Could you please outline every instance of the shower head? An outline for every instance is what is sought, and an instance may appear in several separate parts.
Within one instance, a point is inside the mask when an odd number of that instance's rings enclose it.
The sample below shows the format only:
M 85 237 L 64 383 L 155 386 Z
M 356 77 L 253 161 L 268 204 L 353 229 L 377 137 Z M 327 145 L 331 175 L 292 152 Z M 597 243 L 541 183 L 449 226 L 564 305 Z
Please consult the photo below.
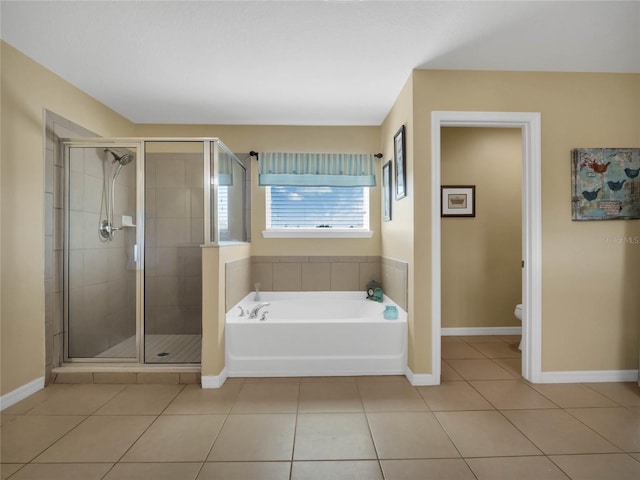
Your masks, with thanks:
M 119 164 L 124 165 L 122 166 L 129 164 L 135 158 L 133 153 L 127 153 L 123 155 L 117 160 L 121 163 Z
M 128 164 L 135 158 L 133 153 L 126 153 L 122 155 L 120 155 L 116 154 L 113 150 L 109 148 L 105 148 L 104 151 L 107 152 L 111 153 L 114 158 L 113 163 L 118 162 L 123 166 Z

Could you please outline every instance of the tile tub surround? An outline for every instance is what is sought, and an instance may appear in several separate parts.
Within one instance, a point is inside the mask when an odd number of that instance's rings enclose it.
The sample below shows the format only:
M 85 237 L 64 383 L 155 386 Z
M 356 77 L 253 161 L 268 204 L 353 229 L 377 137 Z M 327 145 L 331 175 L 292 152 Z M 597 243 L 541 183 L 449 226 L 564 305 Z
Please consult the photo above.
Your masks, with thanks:
M 236 304 L 250 292 L 254 289 L 251 278 L 251 262 L 250 258 L 247 258 L 225 263 L 225 276 L 226 280 L 225 293 L 225 311 L 228 311 L 232 306 Z
M 197 385 L 52 385 L 2 412 L 2 479 L 50 478 L 54 479 L 121 480 L 131 478 L 187 478 L 193 480 L 225 478 L 293 480 L 359 478 L 370 480 L 418 478 L 422 480 L 484 480 L 511 479 L 536 480 L 599 479 L 634 480 L 640 477 L 640 453 L 636 435 L 640 425 L 640 391 L 635 383 L 553 385 L 543 389 L 516 378 L 494 381 L 491 370 L 483 378 L 482 367 L 473 370 L 478 378 L 468 382 L 459 375 L 439 386 L 412 387 L 404 377 L 278 378 L 232 378 L 218 390 L 203 390 Z M 500 367 L 500 359 L 484 358 Z M 479 363 L 483 358 L 458 359 Z M 544 396 L 545 408 L 540 408 L 540 396 Z M 453 356 L 470 356 L 462 350 Z M 503 342 L 518 345 L 510 337 Z
M 385 257 L 382 257 L 382 283 L 385 294 L 394 300 L 403 310 L 408 311 L 408 264 L 409 263 Z
M 381 258 L 376 256 L 251 256 L 251 263 L 252 283 L 260 282 L 262 291 L 353 291 L 360 290 L 364 291 L 368 282 L 374 279 L 381 283 Z
M 407 263 L 377 256 L 254 256 L 226 264 L 226 302 L 227 310 L 250 292 L 255 290 L 255 283 L 260 282 L 260 291 L 364 291 L 368 282 L 375 280 L 382 285 L 385 294 L 406 311 L 407 305 L 407 289 L 408 267 Z

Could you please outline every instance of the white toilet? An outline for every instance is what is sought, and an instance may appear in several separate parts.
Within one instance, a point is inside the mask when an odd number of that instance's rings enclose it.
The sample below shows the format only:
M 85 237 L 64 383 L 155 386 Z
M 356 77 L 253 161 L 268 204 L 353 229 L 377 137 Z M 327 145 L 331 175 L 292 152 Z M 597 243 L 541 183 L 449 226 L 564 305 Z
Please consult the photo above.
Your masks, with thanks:
M 521 323 L 523 318 L 523 314 L 522 310 L 523 306 L 522 304 L 518 304 L 515 308 L 514 314 L 516 318 L 520 320 Z M 519 349 L 521 350 L 522 340 L 522 338 L 519 345 Z

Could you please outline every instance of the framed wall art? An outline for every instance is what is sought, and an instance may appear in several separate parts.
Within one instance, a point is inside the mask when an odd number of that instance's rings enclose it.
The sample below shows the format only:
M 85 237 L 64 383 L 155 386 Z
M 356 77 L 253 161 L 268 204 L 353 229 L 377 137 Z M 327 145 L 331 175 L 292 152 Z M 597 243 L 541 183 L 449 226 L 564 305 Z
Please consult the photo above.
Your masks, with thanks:
M 391 191 L 392 177 L 392 161 L 390 160 L 384 164 L 382 168 L 383 206 L 383 222 L 391 221 L 392 217 L 392 195 Z
M 475 217 L 475 185 L 468 186 L 441 186 L 441 217 Z
M 572 220 L 597 220 L 636 219 L 640 218 L 640 148 L 581 148 L 572 150 Z
M 405 127 L 403 124 L 394 137 L 394 152 L 395 174 L 395 198 L 398 200 L 406 196 L 406 156 L 405 133 Z

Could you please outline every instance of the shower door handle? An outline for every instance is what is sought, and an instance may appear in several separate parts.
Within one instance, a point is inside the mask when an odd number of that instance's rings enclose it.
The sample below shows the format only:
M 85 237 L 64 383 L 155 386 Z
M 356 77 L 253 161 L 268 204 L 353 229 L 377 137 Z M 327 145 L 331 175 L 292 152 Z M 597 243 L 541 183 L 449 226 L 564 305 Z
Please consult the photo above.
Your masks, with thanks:
M 138 246 L 136 243 L 133 247 L 133 257 L 134 263 L 138 263 L 139 257 L 139 251 Z

